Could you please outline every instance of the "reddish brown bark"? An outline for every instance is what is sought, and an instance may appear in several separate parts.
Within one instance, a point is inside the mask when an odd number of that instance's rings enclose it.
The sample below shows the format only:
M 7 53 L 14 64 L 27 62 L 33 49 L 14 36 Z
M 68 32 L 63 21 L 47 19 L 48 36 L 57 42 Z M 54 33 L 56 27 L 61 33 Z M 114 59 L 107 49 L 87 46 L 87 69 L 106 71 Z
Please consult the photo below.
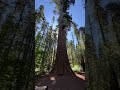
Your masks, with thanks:
M 58 43 L 57 50 L 56 59 L 55 63 L 51 72 L 52 74 L 63 75 L 71 75 L 72 74 L 73 76 L 73 72 L 70 66 L 68 57 L 67 53 L 66 42 L 66 31 L 60 27 L 59 28 Z
M 66 32 L 65 28 L 62 28 L 63 18 L 63 11 L 62 6 L 60 10 L 59 24 L 59 28 L 58 41 L 57 50 L 55 64 L 54 64 L 52 69 L 51 72 L 52 74 L 59 75 L 74 75 L 74 74 L 70 66 L 70 65 L 67 53 L 66 42 Z

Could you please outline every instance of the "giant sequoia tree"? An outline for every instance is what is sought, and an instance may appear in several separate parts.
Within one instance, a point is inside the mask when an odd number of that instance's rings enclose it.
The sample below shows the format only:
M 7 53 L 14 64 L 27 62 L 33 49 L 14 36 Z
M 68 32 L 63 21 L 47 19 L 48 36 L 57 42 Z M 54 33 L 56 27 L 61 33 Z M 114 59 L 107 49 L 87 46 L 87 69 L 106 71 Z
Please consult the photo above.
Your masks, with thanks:
M 118 29 L 120 26 L 119 19 L 116 18 L 119 18 L 119 12 L 118 12 L 120 9 L 120 4 L 119 0 L 112 1 L 110 0 L 105 0 L 107 1 L 101 0 L 86 0 L 86 39 L 85 43 L 86 47 L 86 70 L 87 90 L 119 90 L 120 82 L 120 68 L 119 70 L 120 63 L 120 59 L 119 61 L 120 56 L 120 52 L 119 41 L 120 35 Z
M 68 57 L 67 53 L 66 42 L 66 30 L 69 29 L 71 23 L 71 19 L 73 19 L 69 16 L 69 12 L 67 12 L 68 8 L 69 10 L 70 4 L 74 4 L 76 2 L 73 0 L 53 0 L 53 1 L 56 5 L 57 10 L 58 8 L 59 14 L 59 28 L 58 41 L 57 50 L 55 64 L 54 64 L 52 69 L 51 72 L 52 74 L 59 75 L 73 75 L 73 71 L 72 71 L 70 66 Z
M 35 25 L 34 24 L 34 1 L 32 0 L 5 0 L 7 1 L 2 0 L 1 2 L 0 0 L 0 90 L 33 90 L 34 86 L 33 80 L 34 76 L 34 34 L 35 36 L 34 29 Z

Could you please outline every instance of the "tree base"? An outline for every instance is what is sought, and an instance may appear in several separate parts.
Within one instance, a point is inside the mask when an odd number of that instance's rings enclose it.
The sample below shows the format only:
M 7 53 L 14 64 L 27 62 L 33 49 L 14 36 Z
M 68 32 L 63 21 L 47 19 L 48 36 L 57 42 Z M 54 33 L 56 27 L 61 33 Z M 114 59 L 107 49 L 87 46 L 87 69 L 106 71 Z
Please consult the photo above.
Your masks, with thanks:
M 74 76 L 75 75 L 71 68 L 68 61 L 68 63 L 65 63 L 61 64 L 62 61 L 58 63 L 57 62 L 55 63 L 50 73 L 50 74 L 60 76 Z

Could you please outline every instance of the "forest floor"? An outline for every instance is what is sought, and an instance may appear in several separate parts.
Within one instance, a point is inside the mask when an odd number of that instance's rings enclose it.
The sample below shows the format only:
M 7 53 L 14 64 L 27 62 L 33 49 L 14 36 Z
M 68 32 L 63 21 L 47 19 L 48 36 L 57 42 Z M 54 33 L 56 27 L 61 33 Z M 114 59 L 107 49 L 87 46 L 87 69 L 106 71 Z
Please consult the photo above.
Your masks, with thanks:
M 76 76 L 56 76 L 50 75 L 40 76 L 36 77 L 35 86 L 36 89 L 34 90 L 85 90 L 85 74 L 83 73 L 75 73 Z M 44 87 L 46 86 L 49 88 L 47 89 L 40 89 L 43 85 Z

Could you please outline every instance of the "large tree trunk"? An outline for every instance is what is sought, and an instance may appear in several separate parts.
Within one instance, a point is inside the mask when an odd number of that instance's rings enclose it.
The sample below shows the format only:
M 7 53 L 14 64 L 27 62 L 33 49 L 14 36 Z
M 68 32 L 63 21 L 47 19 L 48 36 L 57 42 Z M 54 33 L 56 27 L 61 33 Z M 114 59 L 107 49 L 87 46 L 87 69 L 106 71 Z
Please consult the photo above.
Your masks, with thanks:
M 118 34 L 119 32 L 116 33 L 116 27 L 114 22 L 116 21 L 111 19 L 110 18 L 110 17 L 105 10 L 106 10 L 106 6 L 111 2 L 116 2 L 120 0 L 111 1 L 113 0 L 86 0 L 86 37 L 88 37 L 86 40 L 86 59 L 86 76 L 87 86 L 87 90 L 119 90 L 120 82 L 120 77 L 119 66 L 120 60 L 119 62 L 120 54 L 120 49 L 119 45 Z M 104 21 L 109 22 L 106 24 L 101 22 Z M 91 49 L 90 51 L 90 47 L 92 49 L 93 47 L 93 52 Z M 107 17 L 105 18 L 101 17 L 103 16 Z M 93 32 L 91 34 L 91 28 Z M 117 35 L 117 40 L 116 38 Z M 114 29 L 113 27 L 114 25 Z M 90 44 L 91 42 L 91 46 Z M 93 42 L 93 46 L 92 44 Z
M 59 75 L 69 75 L 73 74 L 72 70 L 71 70 L 68 57 L 67 53 L 66 44 L 66 35 L 65 30 L 61 30 L 59 29 L 58 44 L 57 49 L 56 60 L 52 70 L 51 73 Z
M 120 46 L 120 42 L 118 33 L 114 22 L 114 18 L 112 14 L 110 12 L 111 15 L 113 27 L 115 32 L 116 36 L 119 46 Z
M 19 0 L 8 0 L 4 1 L 4 0 L 2 1 L 8 5 L 6 6 L 4 6 L 1 11 L 0 9 L 1 16 L 0 17 L 2 17 L 0 21 L 0 90 L 4 90 L 2 89 L 9 90 L 33 90 L 34 88 L 32 84 L 35 84 L 33 83 L 34 75 L 34 43 L 35 36 L 34 38 L 35 33 L 34 26 L 35 28 L 34 11 L 34 2 L 30 0 L 31 1 Z M 1 12 L 2 10 L 3 12 L 2 14 Z M 1 2 L 0 5 L 1 7 Z
M 119 86 L 117 77 L 112 65 L 110 65 L 110 75 L 111 73 L 110 80 L 110 90 L 119 90 L 120 89 Z
M 64 20 L 63 19 L 63 12 L 62 5 L 60 11 L 59 24 L 58 41 L 57 50 L 55 64 L 54 64 L 52 69 L 51 72 L 52 74 L 59 75 L 73 75 L 73 72 L 70 66 L 68 57 L 67 53 L 66 42 L 66 30 L 62 28 L 62 24 Z

